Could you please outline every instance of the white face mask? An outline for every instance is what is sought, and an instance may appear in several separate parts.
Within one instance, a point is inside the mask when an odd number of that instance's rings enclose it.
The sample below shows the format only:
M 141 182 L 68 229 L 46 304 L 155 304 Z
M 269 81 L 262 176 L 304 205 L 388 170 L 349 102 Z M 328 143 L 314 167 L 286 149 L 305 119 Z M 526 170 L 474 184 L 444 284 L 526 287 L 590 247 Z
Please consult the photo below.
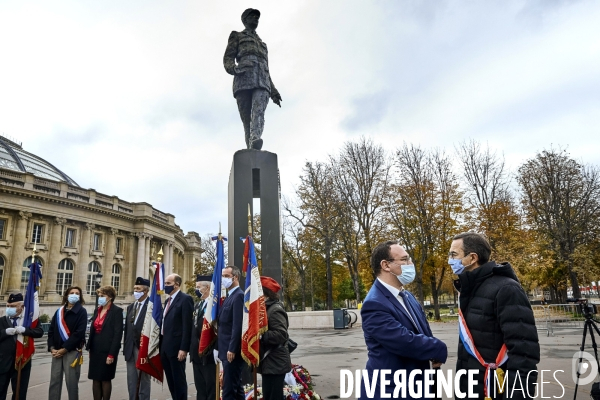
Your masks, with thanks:
M 416 272 L 414 264 L 410 264 L 408 265 L 402 265 L 401 267 L 402 271 L 400 275 L 397 275 L 390 271 L 393 275 L 395 275 L 402 285 L 406 285 L 411 283 L 415 280 Z
M 230 288 L 233 282 L 233 279 L 228 277 L 222 277 L 222 284 L 226 289 Z
M 68 301 L 70 304 L 74 304 L 78 302 L 80 300 L 80 296 L 77 294 L 69 294 L 68 297 Z
M 133 295 L 135 299 L 139 301 L 140 299 L 140 298 L 144 296 L 144 292 L 134 292 Z

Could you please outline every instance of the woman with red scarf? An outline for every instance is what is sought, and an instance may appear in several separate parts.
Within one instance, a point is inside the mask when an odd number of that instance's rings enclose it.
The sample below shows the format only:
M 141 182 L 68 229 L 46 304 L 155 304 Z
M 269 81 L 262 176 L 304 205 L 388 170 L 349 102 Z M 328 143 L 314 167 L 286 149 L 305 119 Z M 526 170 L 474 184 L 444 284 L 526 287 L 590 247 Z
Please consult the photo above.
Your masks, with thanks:
M 288 326 L 289 326 L 287 314 L 279 299 L 278 293 L 282 287 L 273 279 L 262 275 L 261 280 L 267 310 L 268 330 L 261 336 L 260 345 L 261 360 L 258 367 L 258 371 L 262 376 L 263 400 L 279 400 L 282 398 L 285 375 L 291 370 L 291 360 L 287 345 L 288 337 Z
M 89 364 L 88 379 L 93 380 L 93 396 L 94 400 L 109 400 L 111 396 L 112 386 L 111 380 L 115 378 L 116 367 L 123 331 L 123 309 L 112 303 L 116 297 L 116 290 L 111 286 L 104 286 L 97 290 L 98 296 L 98 307 L 93 316 L 87 348 L 89 352 Z

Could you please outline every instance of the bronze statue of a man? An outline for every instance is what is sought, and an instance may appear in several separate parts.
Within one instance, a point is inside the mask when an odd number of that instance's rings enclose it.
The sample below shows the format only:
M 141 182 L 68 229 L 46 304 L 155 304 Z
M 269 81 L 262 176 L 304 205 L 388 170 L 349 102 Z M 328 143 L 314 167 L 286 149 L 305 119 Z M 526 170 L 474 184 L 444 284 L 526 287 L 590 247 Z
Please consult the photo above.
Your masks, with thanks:
M 263 142 L 261 138 L 264 126 L 264 114 L 270 97 L 280 108 L 282 99 L 272 81 L 269 73 L 267 45 L 259 38 L 256 31 L 261 13 L 255 9 L 248 9 L 243 12 L 241 19 L 246 29 L 241 32 L 234 31 L 230 34 L 223 61 L 225 69 L 229 74 L 234 75 L 233 88 L 233 94 L 237 101 L 239 111 L 244 127 L 247 148 L 261 150 Z

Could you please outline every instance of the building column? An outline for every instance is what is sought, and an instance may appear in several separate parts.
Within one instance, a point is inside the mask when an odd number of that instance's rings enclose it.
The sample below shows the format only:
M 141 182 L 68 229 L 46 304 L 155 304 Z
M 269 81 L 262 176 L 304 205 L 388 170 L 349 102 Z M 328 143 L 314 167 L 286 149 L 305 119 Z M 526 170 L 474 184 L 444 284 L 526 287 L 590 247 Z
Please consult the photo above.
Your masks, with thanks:
M 138 241 L 137 253 L 136 266 L 136 277 L 142 277 L 147 278 L 147 268 L 145 268 L 144 260 L 145 256 L 145 243 L 147 235 L 142 232 L 136 234 Z
M 112 266 L 114 263 L 114 257 L 116 254 L 116 236 L 119 232 L 118 229 L 112 228 L 108 230 L 107 239 L 107 243 L 105 257 L 105 263 L 102 281 L 103 286 L 111 285 Z
M 144 257 L 144 275 L 143 275 L 146 279 L 149 277 L 150 259 L 151 243 L 153 236 L 149 234 L 146 234 L 145 254 Z
M 86 223 L 83 228 L 82 242 L 79 247 L 79 261 L 75 271 L 74 272 L 74 282 L 75 286 L 79 286 L 82 290 L 83 294 L 87 294 L 87 289 L 86 287 L 88 271 L 88 265 L 90 262 L 91 238 L 91 233 L 95 226 L 93 223 Z
M 27 240 L 27 231 L 28 221 L 32 214 L 28 212 L 20 211 L 16 226 L 14 237 L 14 248 L 13 248 L 11 265 L 8 282 L 7 293 L 16 293 L 20 292 L 22 270 L 22 266 L 24 259 L 24 253 Z
M 66 224 L 67 220 L 63 218 L 56 217 L 54 219 L 54 223 L 52 227 L 52 232 L 48 259 L 46 267 L 42 273 L 45 283 L 45 291 L 41 294 L 53 295 L 57 294 L 56 289 L 56 285 L 58 269 L 58 265 L 61 260 L 62 234 L 62 227 Z
M 136 263 L 137 265 L 136 255 L 134 247 L 136 234 L 129 232 L 127 235 L 126 242 L 124 243 L 125 249 L 125 257 L 123 261 L 122 277 L 124 287 L 123 294 L 127 296 L 133 294 L 133 288 L 136 277 L 133 275 L 137 272 L 136 269 Z
M 169 274 L 172 274 L 174 269 L 173 264 L 174 263 L 173 258 L 173 254 L 174 242 L 170 241 L 168 241 L 167 250 L 168 258 L 169 262 L 168 267 Z

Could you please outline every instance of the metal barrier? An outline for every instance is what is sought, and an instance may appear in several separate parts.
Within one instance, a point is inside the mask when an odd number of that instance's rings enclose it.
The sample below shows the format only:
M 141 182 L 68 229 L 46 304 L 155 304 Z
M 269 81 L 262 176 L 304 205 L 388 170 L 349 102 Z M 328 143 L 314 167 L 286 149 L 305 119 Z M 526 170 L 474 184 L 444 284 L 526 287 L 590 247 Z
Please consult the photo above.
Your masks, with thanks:
M 534 315 L 536 327 L 538 331 L 546 331 L 546 335 L 550 337 L 552 330 L 549 321 L 548 315 L 549 315 L 547 307 L 539 305 L 533 305 L 532 308 Z
M 534 314 L 536 326 L 538 331 L 543 330 L 547 331 L 547 336 L 554 335 L 554 330 L 573 330 L 583 328 L 585 319 L 579 308 L 576 304 L 555 304 L 557 305 L 539 306 L 541 305 L 532 306 Z

